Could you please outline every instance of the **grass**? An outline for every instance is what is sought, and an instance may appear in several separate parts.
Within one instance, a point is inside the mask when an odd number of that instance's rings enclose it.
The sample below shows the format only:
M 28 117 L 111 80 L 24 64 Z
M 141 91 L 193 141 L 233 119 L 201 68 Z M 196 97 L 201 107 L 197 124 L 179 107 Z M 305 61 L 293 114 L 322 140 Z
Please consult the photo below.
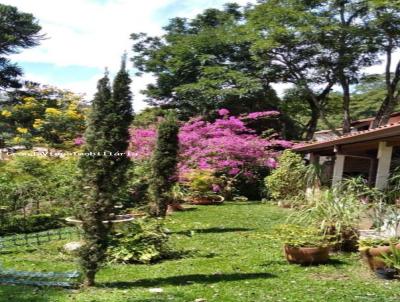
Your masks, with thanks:
M 284 221 L 288 213 L 286 210 L 262 203 L 227 203 L 220 206 L 199 206 L 196 210 L 173 214 L 165 223 L 172 233 L 172 242 L 178 248 L 193 251 L 183 259 L 165 261 L 154 265 L 113 265 L 105 267 L 98 275 L 98 286 L 90 289 L 71 290 L 55 289 L 39 289 L 31 287 L 9 286 L 0 286 L 0 301 L 33 302 L 83 301 L 92 302 L 108 301 L 117 302 L 187 302 L 202 298 L 208 302 L 299 301 L 305 302 L 310 301 L 349 301 L 400 301 L 400 281 L 383 281 L 376 279 L 360 261 L 358 254 L 335 254 L 329 264 L 312 267 L 305 267 L 287 264 L 282 254 L 282 248 L 279 243 L 269 238 L 273 226 Z M 72 270 L 76 269 L 76 265 L 70 257 L 62 254 L 59 249 L 66 241 L 50 243 L 39 249 L 0 255 L 4 267 L 31 270 L 54 271 Z M 150 288 L 163 288 L 163 293 L 150 293 Z

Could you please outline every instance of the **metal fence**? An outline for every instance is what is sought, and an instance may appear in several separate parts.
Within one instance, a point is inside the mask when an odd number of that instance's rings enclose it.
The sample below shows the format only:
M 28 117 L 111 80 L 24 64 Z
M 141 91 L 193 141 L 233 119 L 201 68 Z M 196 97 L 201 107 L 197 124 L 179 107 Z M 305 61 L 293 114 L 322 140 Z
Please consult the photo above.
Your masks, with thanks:
M 53 241 L 60 240 L 81 238 L 81 232 L 78 228 L 74 227 L 66 227 L 68 228 L 53 229 L 51 230 L 34 233 L 19 234 L 1 237 L 0 238 L 0 250 L 11 249 L 21 247 L 26 247 L 39 246 L 46 243 Z

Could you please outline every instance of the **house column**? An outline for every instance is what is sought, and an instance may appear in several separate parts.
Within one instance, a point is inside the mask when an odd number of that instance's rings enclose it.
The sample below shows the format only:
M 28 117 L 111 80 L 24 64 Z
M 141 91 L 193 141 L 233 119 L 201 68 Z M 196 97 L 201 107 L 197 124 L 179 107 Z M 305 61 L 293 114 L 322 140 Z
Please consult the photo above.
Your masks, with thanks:
M 379 189 L 384 189 L 387 185 L 390 172 L 390 168 L 392 155 L 392 151 L 393 147 L 392 146 L 388 146 L 386 142 L 379 142 L 378 155 L 377 153 L 378 163 L 376 178 L 375 187 Z
M 340 183 L 342 179 L 343 175 L 345 159 L 345 155 L 337 154 L 336 154 L 333 172 L 332 183 L 332 185 L 333 187 Z
M 309 158 L 310 164 L 316 165 L 319 164 L 320 155 L 319 157 L 319 155 L 314 153 L 310 153 L 310 160 Z

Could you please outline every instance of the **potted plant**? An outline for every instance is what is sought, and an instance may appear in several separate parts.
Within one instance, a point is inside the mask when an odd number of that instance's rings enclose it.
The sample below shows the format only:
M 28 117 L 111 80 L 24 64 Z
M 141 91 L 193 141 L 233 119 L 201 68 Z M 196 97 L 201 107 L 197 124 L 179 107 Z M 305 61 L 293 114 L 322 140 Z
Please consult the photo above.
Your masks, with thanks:
M 358 199 L 356 195 L 342 188 L 336 188 L 327 190 L 318 195 L 315 195 L 315 199 L 311 200 L 309 204 L 299 211 L 291 215 L 290 219 L 301 224 L 316 226 L 323 233 L 328 235 L 337 237 L 336 243 L 333 249 L 349 252 L 357 251 L 357 247 L 359 237 L 358 226 L 362 214 L 364 213 L 365 207 Z
M 382 259 L 382 256 L 388 254 L 391 250 L 391 246 L 395 246 L 395 248 L 400 250 L 400 244 L 398 238 L 366 238 L 359 241 L 359 249 L 361 253 L 362 259 L 367 263 L 369 267 L 372 271 L 376 271 L 380 269 L 387 267 L 385 263 Z
M 385 265 L 385 267 L 377 269 L 375 272 L 378 277 L 382 279 L 394 279 L 396 274 L 398 274 L 400 270 L 400 250 L 397 246 L 392 243 L 391 243 L 389 251 L 378 256 L 383 262 Z
M 178 211 L 183 211 L 186 209 L 182 206 L 182 202 L 183 204 L 186 193 L 183 187 L 178 183 L 176 183 L 172 188 L 170 194 L 170 203 L 168 204 L 167 213 L 169 214 Z
M 279 235 L 278 236 L 283 243 L 285 256 L 288 262 L 305 265 L 320 264 L 326 263 L 329 259 L 329 254 L 330 248 L 334 242 L 333 236 L 322 234 L 319 229 L 312 227 L 308 227 L 297 225 L 282 225 L 277 230 Z

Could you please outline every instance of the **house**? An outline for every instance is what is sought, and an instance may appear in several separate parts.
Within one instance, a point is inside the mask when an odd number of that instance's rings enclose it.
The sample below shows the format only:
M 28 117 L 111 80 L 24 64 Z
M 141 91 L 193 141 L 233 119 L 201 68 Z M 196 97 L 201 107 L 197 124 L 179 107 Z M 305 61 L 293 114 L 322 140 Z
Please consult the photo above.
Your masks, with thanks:
M 352 123 L 352 129 L 350 133 L 344 135 L 338 136 L 331 131 L 320 131 L 315 133 L 313 142 L 296 145 L 293 150 L 308 156 L 310 162 L 322 164 L 324 177 L 330 180 L 333 185 L 338 184 L 345 176 L 362 176 L 367 179 L 370 185 L 383 190 L 387 185 L 390 174 L 396 167 L 400 165 L 400 112 L 392 115 L 389 121 L 386 125 L 373 129 L 369 129 L 374 118 L 359 120 Z

